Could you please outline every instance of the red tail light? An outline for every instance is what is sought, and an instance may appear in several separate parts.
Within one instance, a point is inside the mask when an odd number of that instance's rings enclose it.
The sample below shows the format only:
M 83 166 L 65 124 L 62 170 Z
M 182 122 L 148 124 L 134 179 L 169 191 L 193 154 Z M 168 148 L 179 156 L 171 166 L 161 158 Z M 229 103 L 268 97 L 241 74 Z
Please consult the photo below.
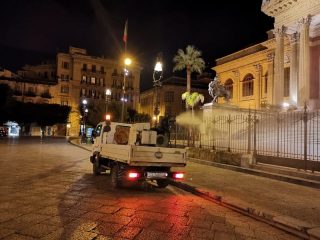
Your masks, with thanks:
M 128 176 L 130 179 L 134 179 L 139 177 L 139 174 L 136 172 L 130 172 L 128 175 Z
M 184 177 L 184 173 L 174 173 L 173 176 L 174 179 L 183 179 Z

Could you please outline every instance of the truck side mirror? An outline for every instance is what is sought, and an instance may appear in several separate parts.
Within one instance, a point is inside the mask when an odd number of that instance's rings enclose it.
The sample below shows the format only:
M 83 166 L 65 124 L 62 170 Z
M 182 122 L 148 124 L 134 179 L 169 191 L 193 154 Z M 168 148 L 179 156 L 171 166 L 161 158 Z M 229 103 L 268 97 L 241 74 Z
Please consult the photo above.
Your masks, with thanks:
M 106 125 L 105 127 L 104 125 L 103 132 L 110 132 L 111 131 L 111 127 L 109 125 Z

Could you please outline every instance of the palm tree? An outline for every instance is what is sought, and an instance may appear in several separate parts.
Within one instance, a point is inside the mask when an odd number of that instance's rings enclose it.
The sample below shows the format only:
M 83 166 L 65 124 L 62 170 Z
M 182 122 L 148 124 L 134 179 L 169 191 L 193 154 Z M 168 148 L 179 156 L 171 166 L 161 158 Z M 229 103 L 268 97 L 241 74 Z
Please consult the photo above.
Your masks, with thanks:
M 197 92 L 193 92 L 191 95 L 190 92 L 186 92 L 182 94 L 182 100 L 185 100 L 186 102 L 186 107 L 190 106 L 192 110 L 192 118 L 193 116 L 193 112 L 194 106 L 198 104 L 199 102 L 203 103 L 204 101 L 204 96 L 201 94 Z
M 182 70 L 186 68 L 187 74 L 187 92 L 191 92 L 191 74 L 192 72 L 196 72 L 201 73 L 202 71 L 205 67 L 205 63 L 203 59 L 201 57 L 201 51 L 197 50 L 194 46 L 190 45 L 189 44 L 186 48 L 186 52 L 185 52 L 181 49 L 178 50 L 177 55 L 174 56 L 173 61 L 175 64 L 173 71 Z

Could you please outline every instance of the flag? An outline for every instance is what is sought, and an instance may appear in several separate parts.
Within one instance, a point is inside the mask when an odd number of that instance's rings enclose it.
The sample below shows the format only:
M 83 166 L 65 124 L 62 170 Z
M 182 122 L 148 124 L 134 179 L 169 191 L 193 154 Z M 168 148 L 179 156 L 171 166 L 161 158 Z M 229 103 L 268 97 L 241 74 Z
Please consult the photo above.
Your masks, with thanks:
M 128 20 L 126 20 L 124 32 L 123 36 L 123 40 L 126 44 L 127 41 L 128 31 Z

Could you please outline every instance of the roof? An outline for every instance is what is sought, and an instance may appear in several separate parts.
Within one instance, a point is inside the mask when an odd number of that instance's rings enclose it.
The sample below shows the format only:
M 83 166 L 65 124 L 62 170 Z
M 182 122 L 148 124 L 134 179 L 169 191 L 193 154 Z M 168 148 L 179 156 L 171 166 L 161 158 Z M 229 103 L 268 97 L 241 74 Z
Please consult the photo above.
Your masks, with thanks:
M 187 82 L 186 78 L 185 78 L 174 76 L 167 78 L 162 81 L 162 85 L 166 85 L 181 86 L 185 86 L 186 88 Z M 191 84 L 192 88 L 205 89 L 207 89 L 209 83 L 212 79 L 206 77 L 204 78 L 200 78 L 197 80 L 191 80 Z
M 10 78 L 1 76 L 0 79 L 0 83 L 1 81 L 1 80 L 12 81 L 16 82 L 29 83 L 37 84 L 50 85 L 56 85 L 57 83 L 57 81 L 55 81 L 47 79 L 39 78 L 40 79 L 23 78 Z

